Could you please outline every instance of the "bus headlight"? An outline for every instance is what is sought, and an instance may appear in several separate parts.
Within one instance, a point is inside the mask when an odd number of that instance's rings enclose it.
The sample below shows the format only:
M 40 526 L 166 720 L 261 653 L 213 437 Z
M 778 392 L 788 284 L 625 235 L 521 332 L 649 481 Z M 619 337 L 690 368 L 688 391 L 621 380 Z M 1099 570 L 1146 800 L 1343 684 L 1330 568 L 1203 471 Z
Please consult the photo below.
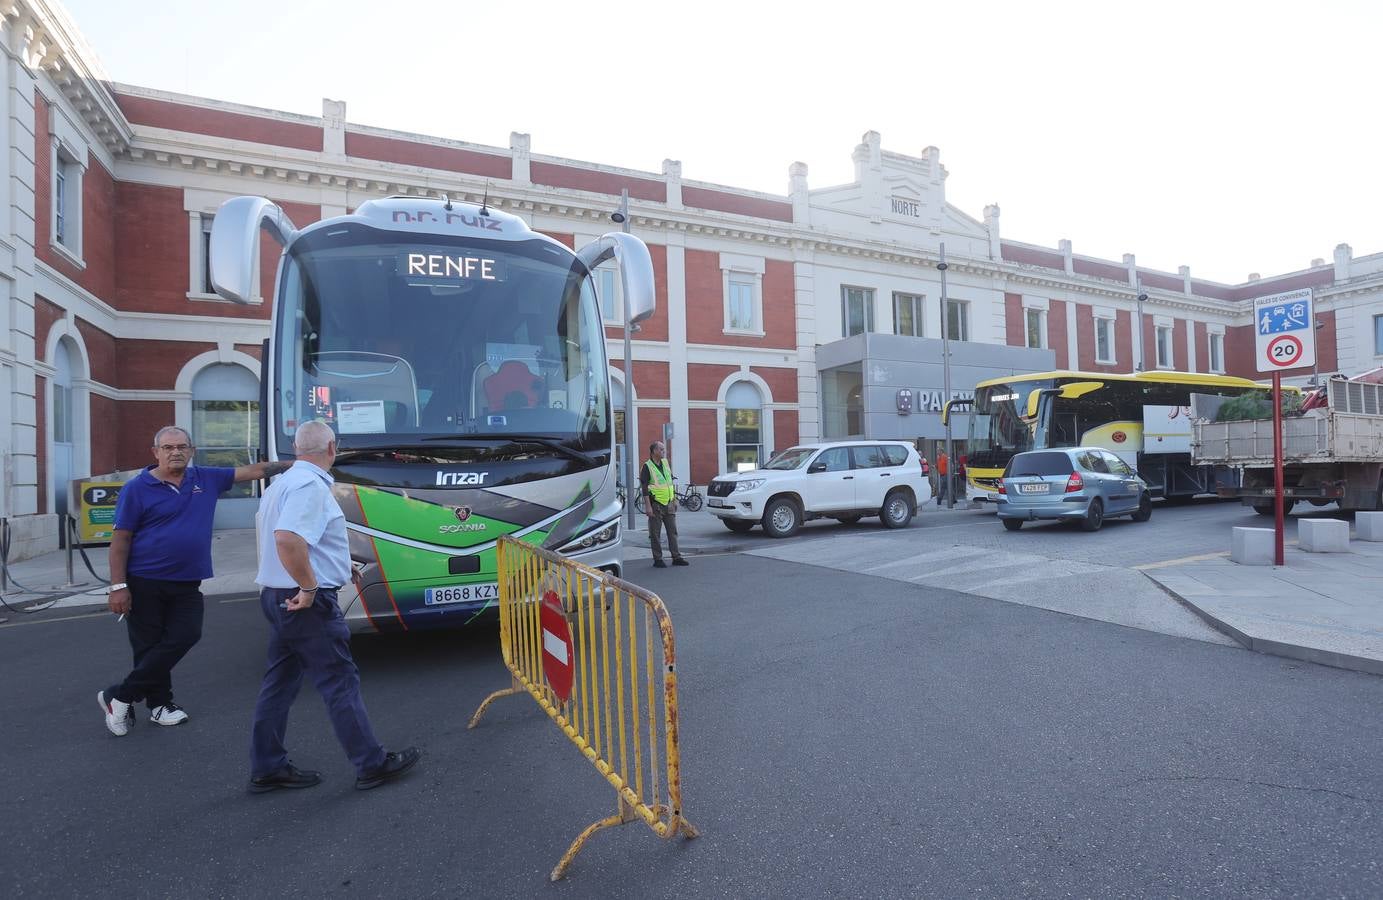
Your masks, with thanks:
M 565 553 L 585 552 L 600 546 L 613 542 L 618 536 L 618 523 L 611 523 L 588 532 L 580 538 L 571 542 L 563 547 L 560 552 Z

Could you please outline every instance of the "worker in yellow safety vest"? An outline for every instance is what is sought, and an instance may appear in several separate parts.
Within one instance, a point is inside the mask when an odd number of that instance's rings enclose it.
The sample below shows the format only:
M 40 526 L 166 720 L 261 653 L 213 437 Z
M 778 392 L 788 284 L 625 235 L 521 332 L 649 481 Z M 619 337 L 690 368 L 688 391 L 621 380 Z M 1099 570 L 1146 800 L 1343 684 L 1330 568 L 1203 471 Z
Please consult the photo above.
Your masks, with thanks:
M 675 489 L 671 470 L 665 457 L 665 445 L 660 441 L 653 441 L 649 447 L 650 457 L 641 469 L 640 480 L 648 522 L 650 543 L 654 568 L 665 568 L 659 531 L 665 528 L 673 566 L 688 566 L 688 562 L 680 553 L 677 534 Z

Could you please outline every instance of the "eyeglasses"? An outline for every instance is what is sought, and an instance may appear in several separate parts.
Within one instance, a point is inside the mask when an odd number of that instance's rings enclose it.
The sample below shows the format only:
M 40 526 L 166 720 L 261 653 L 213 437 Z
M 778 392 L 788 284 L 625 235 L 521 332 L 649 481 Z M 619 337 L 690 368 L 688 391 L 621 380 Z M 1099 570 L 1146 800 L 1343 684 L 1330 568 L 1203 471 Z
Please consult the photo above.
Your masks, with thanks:
M 158 449 L 164 452 L 185 452 L 191 449 L 191 444 L 180 444 L 174 445 L 164 444 L 158 446 Z

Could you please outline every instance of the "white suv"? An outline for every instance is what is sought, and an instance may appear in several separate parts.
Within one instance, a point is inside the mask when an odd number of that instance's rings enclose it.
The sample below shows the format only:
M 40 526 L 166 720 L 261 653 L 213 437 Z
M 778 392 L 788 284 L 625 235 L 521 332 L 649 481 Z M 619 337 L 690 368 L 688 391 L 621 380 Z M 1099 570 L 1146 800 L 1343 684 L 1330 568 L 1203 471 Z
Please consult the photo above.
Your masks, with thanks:
M 899 441 L 846 441 L 795 446 L 774 456 L 762 469 L 719 475 L 708 487 L 707 508 L 731 530 L 743 534 L 759 522 L 771 537 L 789 537 L 808 519 L 828 517 L 851 524 L 866 516 L 880 516 L 886 528 L 903 528 L 909 524 L 919 504 L 925 504 L 932 497 L 926 463 L 910 443 Z

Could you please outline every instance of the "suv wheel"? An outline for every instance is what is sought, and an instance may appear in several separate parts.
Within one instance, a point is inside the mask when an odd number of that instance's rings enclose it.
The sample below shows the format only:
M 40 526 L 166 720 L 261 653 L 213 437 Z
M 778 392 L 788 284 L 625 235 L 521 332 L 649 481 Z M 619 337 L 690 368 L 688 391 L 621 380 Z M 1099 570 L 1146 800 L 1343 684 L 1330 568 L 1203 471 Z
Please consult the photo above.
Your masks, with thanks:
M 1023 520 L 1012 518 L 1005 518 L 1001 520 L 1005 528 L 1010 531 L 1017 531 L 1021 529 L 1023 525 Z
M 892 492 L 886 497 L 880 515 L 884 525 L 892 529 L 900 529 L 908 526 L 914 514 L 913 505 L 907 493 L 900 489 Z
M 721 520 L 725 527 L 735 533 L 740 534 L 748 533 L 753 527 L 755 523 L 751 521 L 745 521 L 725 518 Z
M 1091 500 L 1087 513 L 1084 519 L 1080 520 L 1082 529 L 1088 532 L 1094 532 L 1099 530 L 1102 526 L 1104 517 L 1102 500 L 1098 497 Z
M 845 525 L 854 525 L 858 523 L 863 516 L 860 514 L 850 514 L 835 517 L 837 521 Z
M 780 497 L 770 502 L 765 510 L 762 522 L 763 528 L 768 535 L 774 538 L 784 538 L 792 536 L 800 529 L 802 522 L 802 514 L 796 503 L 790 498 Z

